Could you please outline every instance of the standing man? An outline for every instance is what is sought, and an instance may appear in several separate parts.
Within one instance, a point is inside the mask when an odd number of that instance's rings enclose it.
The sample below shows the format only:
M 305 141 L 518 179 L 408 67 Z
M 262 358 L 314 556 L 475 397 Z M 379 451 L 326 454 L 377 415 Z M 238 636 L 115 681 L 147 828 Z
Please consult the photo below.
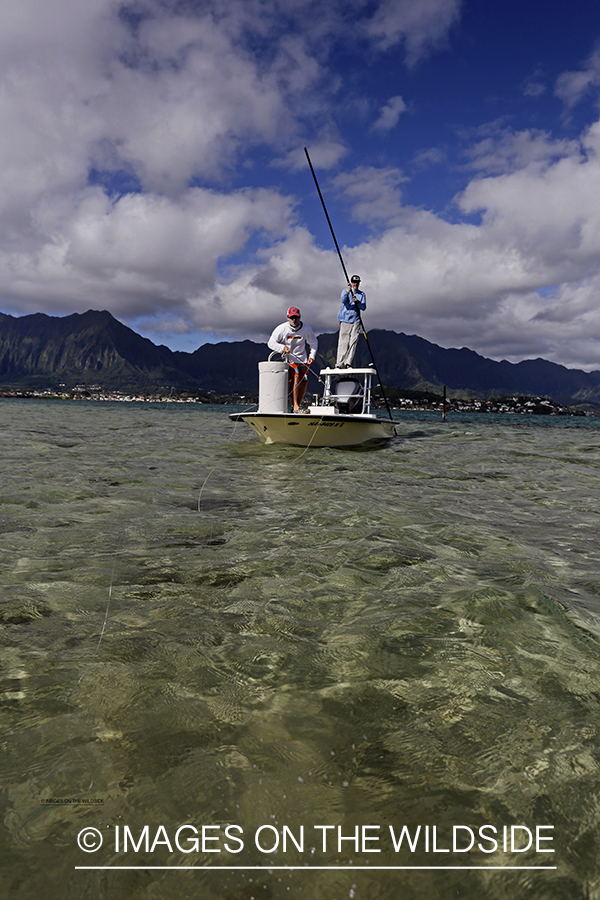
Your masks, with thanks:
M 289 307 L 287 314 L 287 322 L 283 323 L 275 328 L 267 344 L 271 350 L 281 353 L 288 363 L 288 388 L 293 404 L 293 412 L 301 412 L 300 406 L 306 390 L 308 377 L 308 368 L 315 358 L 318 346 L 318 341 L 311 327 L 302 322 L 299 309 L 295 307 Z M 306 349 L 307 343 L 309 347 L 309 355 Z
M 341 294 L 341 306 L 337 318 L 340 323 L 336 363 L 336 368 L 349 368 L 352 364 L 361 329 L 359 311 L 366 309 L 366 294 L 360 290 L 360 279 L 359 275 L 352 275 L 350 284 Z

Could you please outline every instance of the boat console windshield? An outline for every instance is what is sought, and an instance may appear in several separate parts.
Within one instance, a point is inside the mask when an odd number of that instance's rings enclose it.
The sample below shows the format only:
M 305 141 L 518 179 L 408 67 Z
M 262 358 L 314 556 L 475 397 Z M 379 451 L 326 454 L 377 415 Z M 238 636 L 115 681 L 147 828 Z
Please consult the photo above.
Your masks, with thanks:
M 316 397 L 315 403 L 310 406 L 310 412 L 331 415 L 372 415 L 371 408 L 372 379 L 376 375 L 376 371 L 372 367 L 360 368 L 340 368 L 328 367 L 320 370 L 320 376 L 323 381 L 323 394 L 319 401 Z

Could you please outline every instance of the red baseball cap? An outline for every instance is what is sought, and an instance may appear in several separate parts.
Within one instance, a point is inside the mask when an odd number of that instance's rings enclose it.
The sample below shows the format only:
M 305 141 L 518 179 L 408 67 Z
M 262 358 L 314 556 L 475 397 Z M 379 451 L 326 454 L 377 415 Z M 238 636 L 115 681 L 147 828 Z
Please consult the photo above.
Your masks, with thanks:
M 300 310 L 296 307 L 290 307 L 287 312 L 287 317 L 297 316 L 300 317 Z

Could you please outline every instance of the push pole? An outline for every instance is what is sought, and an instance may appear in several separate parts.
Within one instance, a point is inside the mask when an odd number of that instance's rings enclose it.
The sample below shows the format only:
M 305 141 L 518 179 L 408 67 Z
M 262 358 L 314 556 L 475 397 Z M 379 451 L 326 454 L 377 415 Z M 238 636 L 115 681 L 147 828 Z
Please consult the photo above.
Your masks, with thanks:
M 338 255 L 347 284 L 351 283 L 344 262 L 334 231 L 318 182 L 307 148 L 304 147 L 305 154 L 317 189 Z M 393 422 L 393 419 L 390 408 L 369 341 L 362 318 L 360 310 L 355 299 L 355 307 L 363 335 L 366 341 L 368 350 L 371 356 L 371 360 L 377 376 L 379 384 L 389 417 Z

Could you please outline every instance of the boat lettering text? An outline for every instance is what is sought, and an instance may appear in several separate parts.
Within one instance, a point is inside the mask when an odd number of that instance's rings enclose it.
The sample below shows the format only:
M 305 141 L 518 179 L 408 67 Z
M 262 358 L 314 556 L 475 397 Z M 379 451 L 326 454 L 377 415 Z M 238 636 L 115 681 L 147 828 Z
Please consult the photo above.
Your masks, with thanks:
M 308 423 L 308 427 L 317 427 L 340 428 L 344 426 L 345 422 L 326 422 L 322 420 L 312 421 Z

